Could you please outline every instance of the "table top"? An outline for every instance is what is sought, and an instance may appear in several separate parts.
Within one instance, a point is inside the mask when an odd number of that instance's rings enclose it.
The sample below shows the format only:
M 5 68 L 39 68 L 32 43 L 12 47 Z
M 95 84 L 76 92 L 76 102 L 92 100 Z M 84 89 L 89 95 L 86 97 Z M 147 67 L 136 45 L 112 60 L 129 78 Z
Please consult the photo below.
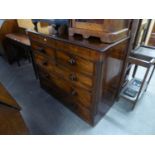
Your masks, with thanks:
M 12 34 L 7 34 L 6 37 L 10 39 L 20 43 L 27 46 L 30 46 L 30 41 L 27 35 L 26 34 L 18 33 L 10 33 Z
M 0 104 L 5 104 L 6 105 L 20 110 L 20 106 L 18 105 L 16 101 L 10 94 L 2 84 L 0 82 Z

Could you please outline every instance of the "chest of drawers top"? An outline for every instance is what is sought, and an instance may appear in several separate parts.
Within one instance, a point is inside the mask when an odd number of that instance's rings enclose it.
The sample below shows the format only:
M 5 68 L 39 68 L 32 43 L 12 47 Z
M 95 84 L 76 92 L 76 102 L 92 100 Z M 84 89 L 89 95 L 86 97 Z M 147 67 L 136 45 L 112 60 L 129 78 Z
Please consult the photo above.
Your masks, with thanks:
M 79 35 L 75 35 L 74 37 L 66 35 L 62 36 L 58 36 L 58 35 L 55 36 L 42 34 L 37 32 L 32 31 L 28 31 L 30 39 L 41 43 L 45 43 L 45 44 L 50 46 L 53 45 L 56 47 L 58 46 L 62 46 L 61 42 L 69 43 L 70 45 L 70 47 L 63 46 L 64 49 L 66 49 L 70 48 L 71 51 L 74 47 L 75 49 L 75 45 L 79 46 L 80 48 L 88 51 L 91 50 L 97 51 L 101 53 L 104 52 L 109 49 L 123 41 L 129 39 L 129 36 L 118 41 L 114 43 L 109 44 L 107 43 L 100 42 L 100 40 L 96 38 L 84 39 Z

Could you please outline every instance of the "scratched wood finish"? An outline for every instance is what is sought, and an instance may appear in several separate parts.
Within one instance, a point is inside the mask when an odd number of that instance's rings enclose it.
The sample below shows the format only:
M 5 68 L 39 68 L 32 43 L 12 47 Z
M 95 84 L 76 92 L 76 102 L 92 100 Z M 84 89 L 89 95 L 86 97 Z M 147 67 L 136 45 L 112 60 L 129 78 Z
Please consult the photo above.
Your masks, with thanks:
M 93 38 L 92 40 L 85 40 L 79 36 L 72 37 L 70 36 L 49 36 L 31 31 L 28 32 L 31 43 L 33 54 L 34 60 L 38 70 L 41 87 L 51 94 L 63 103 L 67 107 L 78 115 L 84 120 L 90 124 L 95 125 L 107 112 L 113 104 L 116 98 L 116 94 L 120 87 L 120 82 L 123 70 L 124 61 L 127 53 L 127 49 L 129 40 L 129 37 L 126 37 L 119 41 L 115 43 L 109 44 L 102 43 L 98 40 Z M 47 52 L 43 52 L 37 49 L 42 49 L 46 50 L 46 48 L 51 48 L 51 57 Z

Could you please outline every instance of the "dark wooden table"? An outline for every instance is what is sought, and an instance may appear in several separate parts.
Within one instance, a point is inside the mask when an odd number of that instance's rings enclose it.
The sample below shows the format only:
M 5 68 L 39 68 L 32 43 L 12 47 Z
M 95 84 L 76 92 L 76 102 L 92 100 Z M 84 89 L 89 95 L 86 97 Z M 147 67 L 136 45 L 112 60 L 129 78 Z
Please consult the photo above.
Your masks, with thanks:
M 35 72 L 36 78 L 38 77 L 37 74 L 36 68 L 33 60 L 33 55 L 31 51 L 31 47 L 29 38 L 26 34 L 22 33 L 9 33 L 11 34 L 7 34 L 6 37 L 7 41 L 8 39 L 7 44 L 10 44 L 14 46 L 15 44 L 15 46 L 19 46 L 19 47 L 23 48 L 26 55 L 30 62 L 32 62 L 33 67 Z M 17 55 L 17 63 L 20 67 L 20 59 Z M 8 51 L 9 53 L 9 48 Z
M 20 33 L 9 33 L 11 34 L 6 34 L 5 37 L 6 37 L 5 41 L 5 45 L 6 53 L 8 60 L 10 64 L 15 60 L 20 67 L 20 61 L 21 55 L 24 56 L 26 56 L 29 60 L 29 62 L 31 58 L 29 50 L 30 44 L 29 38 L 28 38 L 26 34 Z
M 6 37 L 14 41 L 29 47 L 30 45 L 30 41 L 27 35 L 26 34 L 18 33 L 10 33 L 12 34 L 7 34 Z

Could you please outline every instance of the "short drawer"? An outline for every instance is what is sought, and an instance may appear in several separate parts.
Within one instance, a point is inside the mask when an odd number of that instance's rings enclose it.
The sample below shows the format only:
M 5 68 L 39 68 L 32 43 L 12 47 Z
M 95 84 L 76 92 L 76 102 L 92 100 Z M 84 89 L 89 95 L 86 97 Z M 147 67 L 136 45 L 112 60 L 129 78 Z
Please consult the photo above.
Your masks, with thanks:
M 51 47 L 45 46 L 42 44 L 36 42 L 32 42 L 31 46 L 33 51 L 35 52 L 39 52 L 39 53 L 44 55 L 45 56 L 46 56 L 50 59 L 55 59 L 55 49 Z
M 76 104 L 80 104 L 85 107 L 88 108 L 92 107 L 91 106 L 92 94 L 90 92 L 72 85 L 72 84 L 63 79 L 52 74 L 52 75 L 47 72 L 44 70 L 39 70 L 39 75 L 41 79 L 42 80 L 46 81 L 51 88 L 51 89 L 55 89 L 53 88 L 56 87 L 60 90 L 60 94 L 64 94 L 64 97 L 69 99 L 72 102 Z
M 50 46 L 55 47 L 55 42 L 56 44 L 55 40 L 50 38 L 45 35 L 42 34 L 29 32 L 29 36 L 31 41 L 31 43 L 35 41 L 43 44 L 46 45 Z
M 90 61 L 88 61 L 79 57 L 75 55 L 71 54 L 58 50 L 56 52 L 56 56 L 57 62 L 64 65 L 73 70 L 77 72 L 81 72 L 85 74 L 92 75 L 94 74 L 94 63 Z
M 49 72 L 53 70 L 54 70 L 55 61 L 52 61 L 45 57 L 40 54 L 38 54 L 34 53 L 34 60 L 37 66 L 38 66 L 44 69 L 45 70 L 47 70 Z

